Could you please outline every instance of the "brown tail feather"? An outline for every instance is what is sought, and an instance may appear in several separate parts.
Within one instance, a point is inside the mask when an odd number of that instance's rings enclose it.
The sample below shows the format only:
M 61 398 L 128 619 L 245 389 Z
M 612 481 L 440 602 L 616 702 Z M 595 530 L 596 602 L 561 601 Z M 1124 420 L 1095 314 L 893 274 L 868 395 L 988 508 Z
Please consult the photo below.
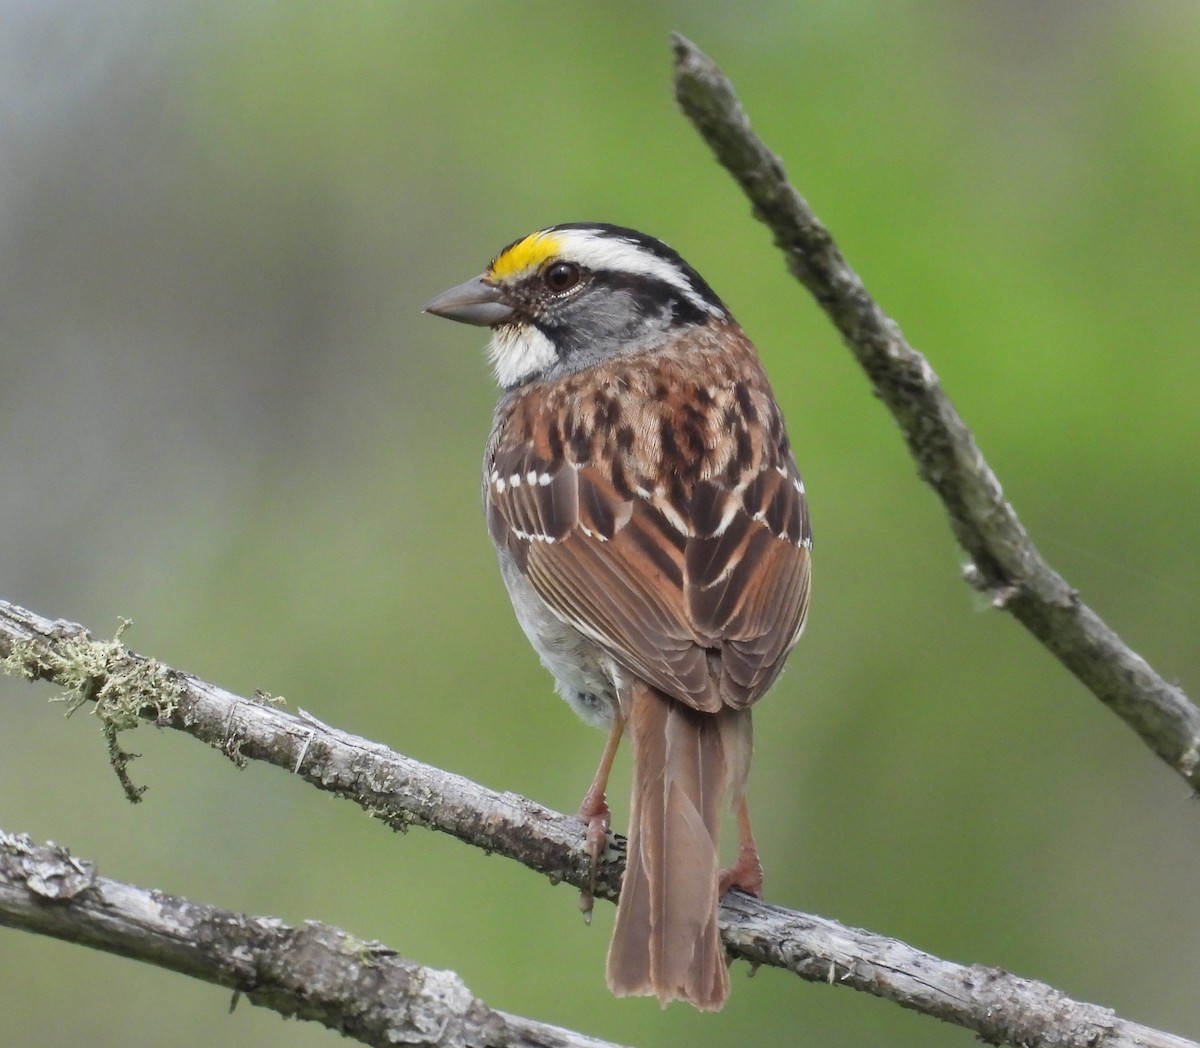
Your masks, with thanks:
M 615 995 L 656 995 L 662 1005 L 679 998 L 705 1011 L 721 1009 L 729 993 L 729 979 L 717 922 L 718 894 L 718 819 L 728 776 L 720 714 L 701 713 L 638 681 L 633 682 L 628 722 L 634 750 L 634 776 L 627 861 L 607 967 L 608 985 Z

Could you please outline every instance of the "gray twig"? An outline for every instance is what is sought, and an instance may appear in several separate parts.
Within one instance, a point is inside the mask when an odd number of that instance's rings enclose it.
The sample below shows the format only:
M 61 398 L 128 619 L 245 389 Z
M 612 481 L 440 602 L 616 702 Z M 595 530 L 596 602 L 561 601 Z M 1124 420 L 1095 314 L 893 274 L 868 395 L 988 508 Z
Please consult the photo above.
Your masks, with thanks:
M 368 740 L 239 696 L 132 652 L 116 641 L 94 641 L 82 626 L 61 620 L 52 621 L 0 600 L 0 665 L 11 672 L 78 690 L 126 727 L 133 710 L 143 719 L 186 732 L 237 761 L 262 760 L 294 773 L 318 788 L 347 797 L 395 829 L 415 824 L 436 829 L 582 889 L 589 884 L 582 823 L 512 793 L 497 793 L 457 775 L 420 763 Z M 1072 1000 L 1047 985 L 984 966 L 966 966 L 935 957 L 896 940 L 816 916 L 793 912 L 730 891 L 722 901 L 721 924 L 725 945 L 734 957 L 787 970 L 807 980 L 854 988 L 970 1029 L 987 1042 L 1026 1046 L 1055 1044 L 1058 1048 L 1200 1048 L 1193 1042 L 1120 1019 L 1105 1008 Z M 615 899 L 623 865 L 624 841 L 617 837 L 597 877 L 596 896 Z M 131 689 L 127 696 L 114 682 L 124 681 Z
M 99 876 L 92 863 L 78 860 L 54 843 L 40 844 L 0 831 L 0 923 L 140 960 L 228 988 L 253 1003 L 287 1016 L 315 1021 L 365 1044 L 387 1048 L 399 1044 L 445 1048 L 614 1048 L 611 1044 L 575 1032 L 497 1011 L 475 998 L 456 973 L 419 966 L 377 942 L 360 940 L 335 927 L 310 921 L 297 928 L 270 917 L 252 917 Z
M 1200 789 L 1200 712 L 1180 689 L 1165 680 L 1093 612 L 1035 548 L 968 428 L 941 387 L 929 362 L 907 342 L 898 324 L 880 308 L 840 252 L 831 234 L 788 180 L 781 161 L 753 131 L 730 81 L 711 59 L 684 37 L 674 36 L 676 96 L 681 108 L 750 200 L 755 216 L 769 227 L 790 268 L 834 324 L 899 425 L 921 475 L 943 500 L 954 536 L 970 558 L 965 579 L 1022 622 L 1087 688 L 1137 732 L 1152 750 L 1196 789 Z

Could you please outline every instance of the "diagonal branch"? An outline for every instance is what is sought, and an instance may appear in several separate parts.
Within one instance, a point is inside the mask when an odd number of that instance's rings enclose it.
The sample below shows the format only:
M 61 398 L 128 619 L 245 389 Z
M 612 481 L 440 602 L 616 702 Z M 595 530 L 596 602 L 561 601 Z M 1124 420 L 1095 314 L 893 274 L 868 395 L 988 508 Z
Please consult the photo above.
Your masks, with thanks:
M 235 991 L 257 1006 L 320 1023 L 362 1043 L 383 1048 L 399 1044 L 445 1048 L 615 1048 L 609 1042 L 494 1010 L 475 998 L 455 973 L 421 967 L 376 942 L 360 940 L 336 928 L 311 921 L 298 928 L 269 917 L 252 917 L 99 876 L 92 863 L 76 859 L 56 844 L 40 844 L 0 831 L 0 923 L 164 967 Z
M 421 763 L 368 740 L 236 695 L 132 652 L 116 641 L 94 641 L 82 626 L 62 620 L 52 621 L 0 600 L 0 668 L 72 689 L 114 730 L 145 720 L 186 732 L 241 763 L 253 758 L 281 767 L 319 788 L 350 799 L 390 826 L 424 825 L 583 889 L 589 884 L 582 823 L 515 794 L 495 792 L 459 776 Z M 734 957 L 787 970 L 806 980 L 850 987 L 967 1028 L 989 1043 L 1020 1045 L 1054 1044 L 1060 1048 L 1200 1048 L 1196 1043 L 1120 1019 L 1105 1008 L 1072 1000 L 1047 985 L 992 968 L 948 962 L 891 938 L 771 905 L 732 891 L 722 901 L 721 924 L 725 945 Z M 623 865 L 624 841 L 614 837 L 610 856 L 598 873 L 596 895 L 615 899 Z
M 731 83 L 711 59 L 682 36 L 674 36 L 676 97 L 684 112 L 751 201 L 755 216 L 770 228 L 791 272 L 809 291 L 840 333 L 899 425 L 921 475 L 943 500 L 955 538 L 971 559 L 965 575 L 971 585 L 989 594 L 994 605 L 1008 610 L 1194 789 L 1200 789 L 1200 711 L 1119 638 L 1040 555 L 1003 493 L 1000 484 L 926 359 L 907 342 L 897 323 L 885 314 L 843 257 L 831 235 L 787 178 L 781 162 L 753 131 Z

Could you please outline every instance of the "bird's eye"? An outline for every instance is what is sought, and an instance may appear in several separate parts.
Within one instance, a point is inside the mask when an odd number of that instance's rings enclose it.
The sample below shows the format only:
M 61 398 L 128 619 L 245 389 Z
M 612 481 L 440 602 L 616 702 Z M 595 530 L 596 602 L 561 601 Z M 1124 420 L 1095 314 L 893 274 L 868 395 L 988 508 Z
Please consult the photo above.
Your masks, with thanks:
M 579 282 L 581 274 L 578 266 L 569 262 L 559 261 L 550 265 L 543 274 L 544 283 L 552 292 L 561 293 L 567 291 Z

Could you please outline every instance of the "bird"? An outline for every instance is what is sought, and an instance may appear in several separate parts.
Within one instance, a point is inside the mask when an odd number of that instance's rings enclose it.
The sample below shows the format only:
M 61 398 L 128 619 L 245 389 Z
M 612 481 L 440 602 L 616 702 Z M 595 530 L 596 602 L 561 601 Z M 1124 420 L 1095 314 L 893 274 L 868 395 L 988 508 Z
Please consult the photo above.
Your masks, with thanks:
M 606 968 L 607 985 L 616 996 L 641 995 L 719 1011 L 729 996 L 728 964 L 718 928 L 719 900 L 732 887 L 762 897 L 762 871 L 745 796 L 752 746 L 751 708 L 775 682 L 804 627 L 809 605 L 812 535 L 806 494 L 782 415 L 754 346 L 709 284 L 676 251 L 652 236 L 614 224 L 577 222 L 545 227 L 507 244 L 480 275 L 434 297 L 424 308 L 428 314 L 491 330 L 487 352 L 501 390 L 485 452 L 482 483 L 486 523 L 517 620 L 566 701 L 584 721 L 609 732 L 599 766 L 579 810 L 593 877 L 606 849 L 612 821 L 606 797 L 612 762 L 623 736 L 632 741 L 633 775 L 626 863 Z M 738 858 L 724 871 L 719 866 L 719 821 L 726 802 L 737 819 Z

